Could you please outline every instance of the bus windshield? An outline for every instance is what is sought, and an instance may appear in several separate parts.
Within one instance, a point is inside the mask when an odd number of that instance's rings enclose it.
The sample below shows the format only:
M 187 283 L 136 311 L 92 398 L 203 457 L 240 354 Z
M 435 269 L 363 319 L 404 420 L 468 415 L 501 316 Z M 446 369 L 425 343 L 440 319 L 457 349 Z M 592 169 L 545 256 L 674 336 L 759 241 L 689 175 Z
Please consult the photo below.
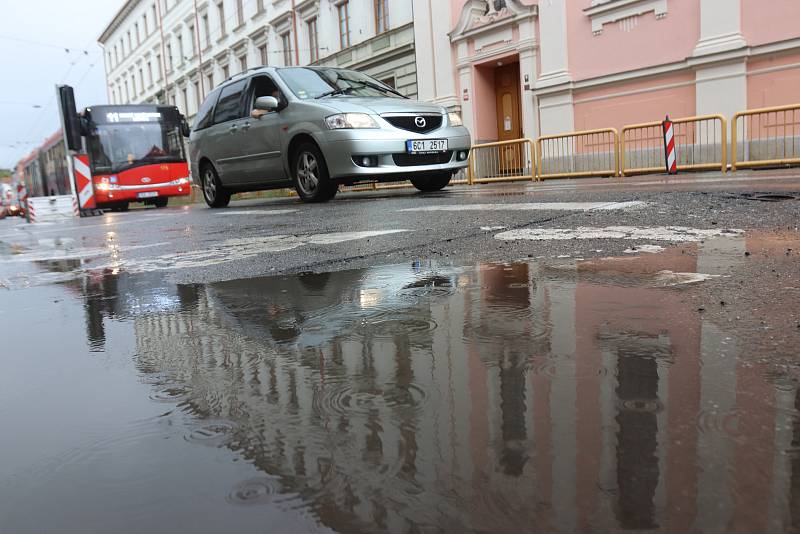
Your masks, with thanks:
M 181 131 L 178 124 L 171 125 L 163 122 L 146 122 L 138 123 L 130 122 L 128 123 L 111 123 L 95 125 L 87 139 L 93 174 L 105 174 L 118 172 L 138 166 L 155 163 L 180 162 L 185 161 Z

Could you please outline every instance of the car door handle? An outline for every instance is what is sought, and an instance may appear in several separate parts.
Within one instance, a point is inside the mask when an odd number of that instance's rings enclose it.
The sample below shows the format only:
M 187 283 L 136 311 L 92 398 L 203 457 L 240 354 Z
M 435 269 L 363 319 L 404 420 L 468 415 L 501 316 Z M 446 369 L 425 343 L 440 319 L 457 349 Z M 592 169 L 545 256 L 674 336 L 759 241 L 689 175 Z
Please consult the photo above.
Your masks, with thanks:
M 230 125 L 229 132 L 231 133 L 235 133 L 237 129 L 237 125 L 235 124 L 231 126 Z
M 249 130 L 251 126 L 249 122 L 247 122 L 242 125 L 241 130 L 245 131 Z

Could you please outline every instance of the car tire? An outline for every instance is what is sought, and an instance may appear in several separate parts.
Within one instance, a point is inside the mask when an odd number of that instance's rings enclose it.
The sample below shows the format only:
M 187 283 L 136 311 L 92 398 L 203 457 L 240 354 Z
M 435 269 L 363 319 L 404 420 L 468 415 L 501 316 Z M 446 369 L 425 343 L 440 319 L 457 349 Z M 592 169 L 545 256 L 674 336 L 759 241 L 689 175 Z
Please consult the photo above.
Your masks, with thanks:
M 452 174 L 448 172 L 446 173 L 442 173 L 415 178 L 411 178 L 411 184 L 421 192 L 434 192 L 439 191 L 449 185 L 452 178 Z
M 223 187 L 216 171 L 211 164 L 207 164 L 202 167 L 201 175 L 203 195 L 205 201 L 210 208 L 223 208 L 228 206 L 232 194 Z
M 153 203 L 156 208 L 166 208 L 168 205 L 169 199 L 167 198 L 157 198 Z
M 326 162 L 320 149 L 314 143 L 304 143 L 297 148 L 292 159 L 292 172 L 295 188 L 302 201 L 313 203 L 325 202 L 332 199 L 338 191 L 338 185 L 331 181 Z

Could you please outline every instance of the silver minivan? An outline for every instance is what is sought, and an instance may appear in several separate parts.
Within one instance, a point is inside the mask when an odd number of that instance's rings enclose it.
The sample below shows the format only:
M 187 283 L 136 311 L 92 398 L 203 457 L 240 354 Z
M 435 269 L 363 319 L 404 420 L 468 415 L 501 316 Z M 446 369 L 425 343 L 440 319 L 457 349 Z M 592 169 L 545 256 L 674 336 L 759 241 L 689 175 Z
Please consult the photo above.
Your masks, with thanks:
M 440 106 L 409 99 L 390 87 L 360 72 L 342 69 L 318 67 L 260 67 L 231 78 L 211 92 L 200 108 L 190 136 L 190 156 L 192 175 L 199 178 L 207 205 L 224 208 L 229 202 L 231 193 L 293 187 L 303 201 L 324 202 L 334 197 L 339 186 L 368 181 L 386 182 L 408 180 L 421 192 L 437 191 L 447 186 L 454 174 L 467 166 L 471 141 L 469 131 L 462 126 L 460 117 Z

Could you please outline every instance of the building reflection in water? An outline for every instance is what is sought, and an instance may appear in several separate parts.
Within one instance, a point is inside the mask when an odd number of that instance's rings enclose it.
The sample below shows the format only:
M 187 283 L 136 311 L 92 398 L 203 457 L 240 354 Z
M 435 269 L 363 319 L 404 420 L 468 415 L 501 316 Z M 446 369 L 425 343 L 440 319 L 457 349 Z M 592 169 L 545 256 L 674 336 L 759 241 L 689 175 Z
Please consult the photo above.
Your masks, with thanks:
M 769 531 L 797 524 L 800 469 L 793 453 L 799 441 L 796 390 L 765 380 L 766 369 L 737 350 L 736 333 L 703 321 L 680 288 L 656 284 L 658 271 L 697 272 L 699 262 L 714 266 L 714 247 L 700 245 L 684 255 L 678 250 L 654 257 L 582 261 L 567 268 L 528 263 L 471 266 L 395 266 L 317 275 L 236 281 L 200 286 L 165 287 L 160 280 L 119 276 L 84 282 L 89 343 L 102 342 L 103 316 L 132 322 L 138 343 L 138 368 L 184 386 L 188 394 L 185 405 L 198 416 L 198 423 L 225 421 L 232 430 L 226 445 L 281 482 L 283 491 L 301 495 L 324 525 L 349 531 L 582 531 L 586 530 Z M 132 293 L 150 296 L 126 301 Z

